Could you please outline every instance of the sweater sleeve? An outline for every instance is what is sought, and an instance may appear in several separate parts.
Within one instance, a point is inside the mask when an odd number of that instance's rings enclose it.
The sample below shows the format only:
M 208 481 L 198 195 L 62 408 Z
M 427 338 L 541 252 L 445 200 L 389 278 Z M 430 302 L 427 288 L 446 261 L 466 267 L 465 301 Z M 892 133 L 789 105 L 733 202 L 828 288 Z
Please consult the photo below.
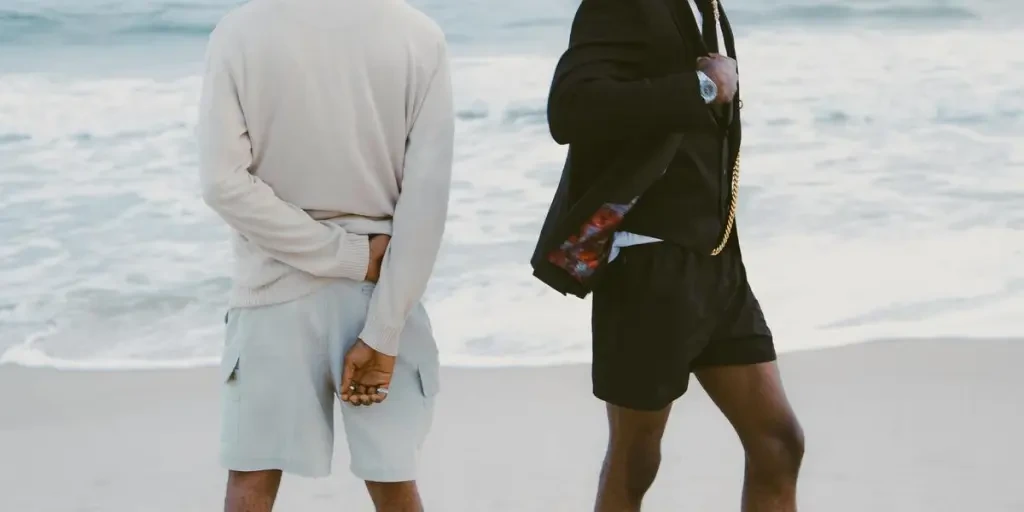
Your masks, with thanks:
M 715 126 L 711 111 L 701 97 L 694 62 L 691 69 L 658 77 L 645 77 L 646 64 L 650 56 L 651 37 L 636 2 L 617 0 L 585 0 L 580 5 L 572 26 L 569 47 L 557 65 L 548 102 L 549 127 L 553 138 L 560 144 L 620 140 L 677 132 L 714 130 Z
M 214 30 L 208 46 L 197 129 L 201 186 L 204 200 L 229 226 L 270 256 L 301 271 L 321 277 L 347 278 L 360 281 L 365 279 L 369 261 L 368 237 L 349 233 L 336 225 L 317 221 L 300 208 L 280 199 L 269 185 L 249 172 L 253 161 L 251 144 L 240 100 L 237 77 L 232 71 L 232 59 L 240 56 L 240 52 L 233 52 L 229 35 L 222 30 Z
M 426 91 L 413 119 L 407 140 L 403 178 L 393 217 L 392 239 L 384 257 L 379 280 L 371 298 L 366 324 L 359 338 L 378 352 L 394 356 L 399 352 L 399 338 L 409 314 L 422 298 L 437 259 L 447 217 L 453 157 L 454 121 L 451 79 L 446 49 L 442 43 L 438 64 L 426 86 Z

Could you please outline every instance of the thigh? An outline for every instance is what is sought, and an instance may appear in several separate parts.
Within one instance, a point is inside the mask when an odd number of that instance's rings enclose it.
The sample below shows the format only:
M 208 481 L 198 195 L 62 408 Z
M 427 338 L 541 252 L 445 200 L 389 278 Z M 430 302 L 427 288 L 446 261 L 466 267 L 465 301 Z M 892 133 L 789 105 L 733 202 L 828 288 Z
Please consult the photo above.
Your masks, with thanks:
M 323 330 L 313 296 L 287 303 L 265 307 L 236 309 L 229 313 L 226 344 L 221 370 L 223 385 L 222 462 L 229 470 L 244 471 L 280 470 L 305 476 L 324 476 L 329 474 L 333 449 L 333 394 Z
M 715 307 L 713 298 L 707 296 L 713 284 L 704 266 L 705 262 L 689 252 L 668 243 L 656 243 L 625 248 L 610 266 L 604 279 L 594 291 L 592 308 L 593 376 L 594 392 L 597 397 L 613 405 L 636 410 L 659 411 L 684 394 L 688 385 L 692 361 L 706 346 L 713 328 Z
M 760 439 L 789 437 L 798 426 L 797 420 L 784 390 L 777 363 L 769 362 L 757 364 L 713 367 L 701 369 L 695 372 L 700 383 L 714 402 L 734 427 L 744 445 L 749 447 Z

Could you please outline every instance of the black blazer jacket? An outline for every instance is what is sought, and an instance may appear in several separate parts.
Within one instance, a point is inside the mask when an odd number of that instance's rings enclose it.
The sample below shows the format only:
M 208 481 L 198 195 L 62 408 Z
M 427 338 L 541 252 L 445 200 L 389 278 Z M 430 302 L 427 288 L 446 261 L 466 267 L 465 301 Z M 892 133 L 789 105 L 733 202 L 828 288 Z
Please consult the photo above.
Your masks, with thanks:
M 700 97 L 696 72 L 696 55 L 707 54 L 700 37 L 688 40 L 669 2 L 678 0 L 583 0 L 574 20 L 570 44 L 556 66 L 548 107 L 549 128 L 556 142 L 570 146 L 560 180 L 531 259 L 534 275 L 556 291 L 582 298 L 589 294 L 607 262 L 614 234 L 643 193 L 660 179 L 679 151 L 686 150 L 686 132 L 718 130 L 714 115 Z M 733 101 L 735 121 L 729 127 L 730 162 L 736 158 L 740 144 L 739 101 Z M 619 33 L 616 26 L 647 26 L 649 43 L 636 47 L 631 34 Z M 731 55 L 736 55 L 731 30 L 722 9 L 723 38 Z M 643 69 L 635 69 L 637 52 L 645 52 Z M 582 95 L 591 95 L 584 101 L 578 101 Z

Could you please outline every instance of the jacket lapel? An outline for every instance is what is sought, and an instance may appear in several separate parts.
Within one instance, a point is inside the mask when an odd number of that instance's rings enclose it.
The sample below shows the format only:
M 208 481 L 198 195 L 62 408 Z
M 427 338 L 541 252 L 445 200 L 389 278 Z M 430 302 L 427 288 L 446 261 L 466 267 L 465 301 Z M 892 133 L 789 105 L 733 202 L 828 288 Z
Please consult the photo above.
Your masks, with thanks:
M 697 21 L 689 5 L 688 0 L 663 0 L 670 3 L 670 8 L 673 12 L 673 16 L 676 22 L 677 28 L 681 38 L 689 43 L 694 51 L 694 59 L 698 55 L 707 55 L 709 52 L 699 30 Z

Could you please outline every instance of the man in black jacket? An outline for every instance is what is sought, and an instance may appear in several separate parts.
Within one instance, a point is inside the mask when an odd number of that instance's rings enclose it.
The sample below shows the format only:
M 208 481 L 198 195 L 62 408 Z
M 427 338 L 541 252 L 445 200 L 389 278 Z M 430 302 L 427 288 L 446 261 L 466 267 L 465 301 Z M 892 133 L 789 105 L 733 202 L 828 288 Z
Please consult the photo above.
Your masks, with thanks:
M 661 440 L 673 401 L 685 393 L 692 372 L 737 431 L 747 456 L 742 510 L 749 512 L 795 512 L 796 481 L 803 453 L 803 432 L 788 402 L 779 375 L 772 335 L 747 279 L 734 224 L 739 166 L 740 108 L 735 51 L 731 29 L 716 0 L 583 0 L 573 23 L 570 44 L 557 69 L 549 101 L 549 127 L 556 142 L 571 146 L 562 184 L 568 206 L 591 200 L 593 216 L 567 237 L 546 225 L 534 264 L 539 277 L 561 290 L 583 295 L 593 286 L 593 383 L 595 396 L 607 402 L 611 439 L 601 475 L 596 511 L 637 511 L 659 468 Z M 646 156 L 668 137 L 670 151 L 663 167 L 652 169 Z M 672 38 L 658 38 L 659 11 L 670 17 Z M 556 270 L 560 281 L 572 276 L 576 290 L 551 284 Z M 636 175 L 653 173 L 654 178 L 637 189 Z M 622 194 L 624 186 L 638 191 Z M 558 237 L 554 245 L 543 240 Z

